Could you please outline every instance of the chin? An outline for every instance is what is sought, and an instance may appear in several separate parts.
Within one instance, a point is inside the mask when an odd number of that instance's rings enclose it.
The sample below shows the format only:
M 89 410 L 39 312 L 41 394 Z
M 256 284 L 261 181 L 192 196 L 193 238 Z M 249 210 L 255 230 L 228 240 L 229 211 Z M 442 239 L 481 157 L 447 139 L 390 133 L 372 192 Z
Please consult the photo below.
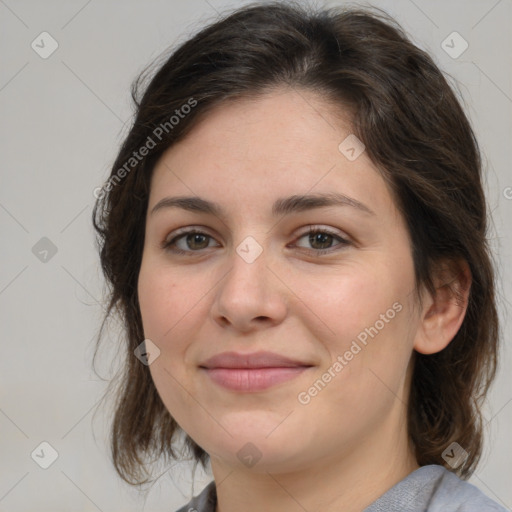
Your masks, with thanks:
M 297 448 L 300 443 L 290 443 L 286 445 L 279 441 L 268 438 L 264 440 L 245 438 L 244 439 L 237 437 L 225 445 L 219 446 L 220 445 L 211 446 L 211 451 L 205 450 L 210 454 L 213 464 L 216 458 L 224 465 L 228 465 L 237 471 L 250 471 L 256 473 L 283 473 L 297 471 L 302 464 L 301 462 L 302 454 L 297 452 Z M 307 463 L 305 462 L 303 467 L 307 468 Z M 212 444 L 210 439 L 209 445 Z

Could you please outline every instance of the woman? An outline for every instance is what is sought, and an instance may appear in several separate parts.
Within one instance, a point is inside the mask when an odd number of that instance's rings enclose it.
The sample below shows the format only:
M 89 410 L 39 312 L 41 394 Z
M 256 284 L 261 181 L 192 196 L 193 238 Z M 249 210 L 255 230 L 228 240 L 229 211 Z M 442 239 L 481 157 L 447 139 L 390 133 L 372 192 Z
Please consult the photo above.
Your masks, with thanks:
M 466 481 L 480 459 L 483 433 L 480 406 L 497 370 L 498 332 L 493 268 L 486 240 L 486 205 L 482 187 L 479 149 L 468 120 L 442 74 L 427 54 L 413 45 L 395 22 L 376 10 L 333 10 L 316 12 L 278 3 L 245 7 L 206 28 L 178 48 L 154 74 L 140 100 L 135 86 L 136 116 L 93 212 L 103 269 L 111 287 L 109 312 L 119 311 L 126 326 L 126 366 L 112 428 L 112 457 L 118 473 L 129 483 L 143 482 L 144 462 L 150 458 L 177 458 L 178 434 L 186 432 L 186 445 L 205 469 L 210 460 L 214 481 L 179 511 L 289 511 L 506 510 Z

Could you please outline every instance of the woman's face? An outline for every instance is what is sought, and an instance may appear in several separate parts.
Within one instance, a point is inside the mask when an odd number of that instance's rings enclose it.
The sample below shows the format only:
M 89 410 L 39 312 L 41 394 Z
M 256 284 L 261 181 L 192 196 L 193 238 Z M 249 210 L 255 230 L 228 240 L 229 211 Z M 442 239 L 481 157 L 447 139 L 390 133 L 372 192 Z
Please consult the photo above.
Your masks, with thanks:
M 161 351 L 149 367 L 156 387 L 167 409 L 180 425 L 213 458 L 230 466 L 253 467 L 253 471 L 285 471 L 308 467 L 312 461 L 352 455 L 364 445 L 369 453 L 403 432 L 409 375 L 408 369 L 419 319 L 414 306 L 414 273 L 409 236 L 383 179 L 352 135 L 350 128 L 331 115 L 333 108 L 309 91 L 280 90 L 257 99 L 225 104 L 213 111 L 184 139 L 162 155 L 152 179 L 138 292 L 145 336 Z M 243 360 L 243 356 L 263 351 L 292 360 L 285 363 L 271 358 Z M 335 198 L 339 203 L 319 207 L 302 196 Z M 209 364 L 206 360 L 227 351 L 242 357 Z M 200 205 L 188 200 L 173 206 L 169 198 L 201 198 Z M 214 202 L 219 211 L 215 215 L 202 206 Z M 190 229 L 201 233 L 186 236 Z

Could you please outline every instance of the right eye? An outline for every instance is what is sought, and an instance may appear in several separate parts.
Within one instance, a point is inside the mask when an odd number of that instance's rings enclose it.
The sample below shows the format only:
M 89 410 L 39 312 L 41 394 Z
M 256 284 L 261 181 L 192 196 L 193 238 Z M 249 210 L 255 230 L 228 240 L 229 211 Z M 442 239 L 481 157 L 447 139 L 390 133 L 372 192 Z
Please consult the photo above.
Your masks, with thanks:
M 181 232 L 171 239 L 162 243 L 162 248 L 172 253 L 184 255 L 191 255 L 198 252 L 203 249 L 208 248 L 210 240 L 214 240 L 211 236 L 197 229 L 190 229 Z

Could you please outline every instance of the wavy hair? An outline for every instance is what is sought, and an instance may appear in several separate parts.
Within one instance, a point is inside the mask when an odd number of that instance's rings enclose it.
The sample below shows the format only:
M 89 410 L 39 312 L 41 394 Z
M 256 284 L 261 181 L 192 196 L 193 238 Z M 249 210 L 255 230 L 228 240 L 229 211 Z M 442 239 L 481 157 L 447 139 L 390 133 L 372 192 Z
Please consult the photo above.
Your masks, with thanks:
M 107 319 L 116 316 L 123 324 L 121 351 L 126 357 L 115 393 L 115 412 L 110 430 L 112 459 L 119 475 L 128 483 L 135 485 L 147 482 L 145 464 L 151 457 L 176 459 L 175 439 L 181 429 L 161 401 L 148 370 L 132 353 L 144 338 L 136 286 L 143 252 L 145 222 L 152 171 L 163 152 L 185 136 L 211 109 L 230 99 L 254 97 L 283 86 L 315 92 L 342 112 L 350 112 L 353 133 L 364 142 L 367 154 L 383 175 L 405 220 L 411 239 L 417 291 L 422 286 L 434 295 L 435 289 L 433 278 L 438 263 L 463 259 L 469 264 L 472 281 L 465 318 L 455 337 L 443 351 L 429 355 L 414 353 L 415 358 L 407 413 L 408 433 L 419 465 L 440 464 L 464 478 L 470 477 L 481 456 L 483 433 L 481 406 L 496 373 L 499 333 L 496 303 L 494 266 L 487 238 L 488 227 L 487 208 L 482 185 L 482 166 L 479 148 L 470 123 L 444 75 L 426 52 L 414 45 L 397 22 L 378 8 L 335 8 L 318 10 L 290 3 L 253 4 L 224 15 L 181 44 L 153 72 L 147 67 L 131 86 L 135 108 L 134 121 L 113 164 L 110 178 L 98 193 L 92 216 L 101 263 L 108 287 L 108 307 L 97 340 L 95 358 Z M 446 463 L 441 452 L 455 440 L 469 453 L 466 462 L 456 470 Z M 194 459 L 206 468 L 209 455 L 186 434 L 185 443 Z M 139 150 L 151 139 L 152 147 L 143 158 Z M 172 122 L 172 116 L 180 115 L 179 123 Z

